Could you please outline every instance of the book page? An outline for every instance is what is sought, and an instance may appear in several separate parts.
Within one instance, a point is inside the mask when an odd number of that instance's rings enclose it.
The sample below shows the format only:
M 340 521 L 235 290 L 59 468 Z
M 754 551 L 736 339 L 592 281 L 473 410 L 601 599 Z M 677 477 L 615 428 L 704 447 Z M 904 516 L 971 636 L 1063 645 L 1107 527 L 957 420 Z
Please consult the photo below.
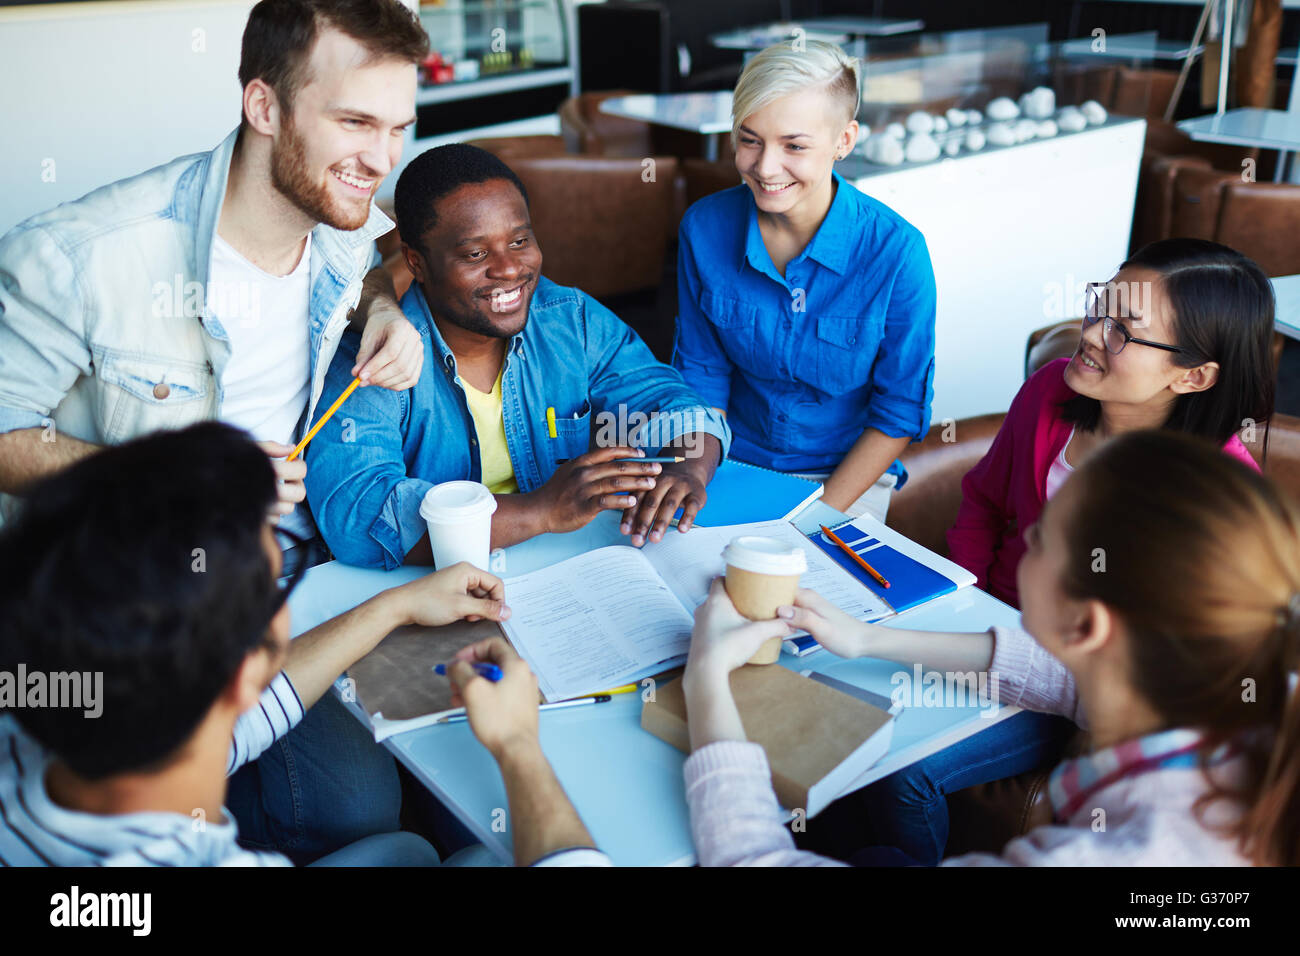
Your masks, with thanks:
M 733 538 L 740 535 L 759 535 L 774 538 L 803 549 L 807 555 L 808 569 L 800 580 L 800 587 L 814 590 L 851 616 L 864 621 L 876 621 L 893 613 L 888 604 L 834 562 L 817 546 L 786 520 L 764 522 L 711 528 L 694 527 L 686 533 L 667 532 L 661 542 L 646 545 L 643 552 L 685 607 L 691 611 L 706 599 L 711 578 L 725 573 L 722 551 Z
M 548 701 L 595 693 L 681 662 L 688 650 L 692 618 L 641 552 L 626 546 L 609 546 L 566 560 L 555 565 L 506 580 L 506 600 L 513 613 L 502 627 L 538 677 L 540 689 Z

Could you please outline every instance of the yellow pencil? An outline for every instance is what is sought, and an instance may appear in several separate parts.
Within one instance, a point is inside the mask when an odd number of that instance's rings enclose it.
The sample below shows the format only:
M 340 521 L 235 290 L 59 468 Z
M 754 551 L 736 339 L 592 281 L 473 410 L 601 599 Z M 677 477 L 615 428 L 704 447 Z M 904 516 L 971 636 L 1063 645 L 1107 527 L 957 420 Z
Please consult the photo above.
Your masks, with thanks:
M 548 407 L 546 411 L 546 417 L 549 437 L 553 439 L 557 438 L 556 416 L 554 407 Z
M 288 457 L 288 462 L 296 459 L 319 430 L 330 418 L 355 389 L 361 384 L 358 376 L 352 382 L 310 430 Z
M 603 695 L 616 695 L 637 692 L 640 688 L 638 682 L 617 687 L 612 689 L 600 691 L 596 696 Z
M 825 525 L 820 525 L 821 529 L 828 537 L 832 541 L 875 579 L 880 584 L 885 588 L 891 588 L 891 584 L 878 571 L 865 561 L 862 557 Z

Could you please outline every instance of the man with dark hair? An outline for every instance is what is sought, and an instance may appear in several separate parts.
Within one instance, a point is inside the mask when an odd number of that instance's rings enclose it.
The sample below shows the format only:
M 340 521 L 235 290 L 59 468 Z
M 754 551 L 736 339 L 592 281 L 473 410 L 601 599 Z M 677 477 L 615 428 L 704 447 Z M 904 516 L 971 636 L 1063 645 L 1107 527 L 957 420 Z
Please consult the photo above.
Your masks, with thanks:
M 623 512 L 621 527 L 636 546 L 661 538 L 677 509 L 683 510 L 678 529 L 686 531 L 706 498 L 705 488 L 726 450 L 731 435 L 720 413 L 707 407 L 672 368 L 657 361 L 637 335 L 606 308 L 580 290 L 560 287 L 541 276 L 542 254 L 532 233 L 524 188 L 510 168 L 483 149 L 457 144 L 432 149 L 413 160 L 397 183 L 395 200 L 403 253 L 415 279 L 402 301 L 403 310 L 425 337 L 424 374 L 408 393 L 369 391 L 350 400 L 348 422 L 328 422 L 309 448 L 308 495 L 324 537 L 341 561 L 388 568 L 432 558 L 420 503 L 431 486 L 454 478 L 481 481 L 498 497 L 492 527 L 492 547 L 506 547 L 540 533 L 575 530 L 608 509 Z M 345 337 L 328 375 L 327 391 L 344 388 L 357 339 Z M 663 465 L 623 460 L 662 450 L 685 460 Z
M 428 45 L 417 18 L 396 0 L 264 0 L 252 9 L 244 35 L 242 122 L 214 151 L 181 158 L 26 220 L 0 239 L 0 512 L 12 518 L 25 486 L 101 449 L 158 430 L 216 418 L 244 428 L 260 441 L 278 477 L 273 508 L 300 538 L 317 535 L 303 500 L 304 463 L 284 459 L 320 408 L 325 374 L 346 327 L 361 335 L 351 371 L 379 391 L 410 388 L 423 360 L 420 336 L 399 310 L 372 240 L 393 225 L 371 202 L 379 183 L 399 160 L 403 131 L 414 119 L 417 65 Z M 330 851 L 341 841 L 395 828 L 400 799 L 395 763 L 334 700 L 325 699 L 297 729 L 236 780 L 232 802 L 249 837 L 306 854 Z M 313 560 L 311 545 L 286 551 L 286 569 Z
M 290 642 L 288 595 L 299 576 L 277 582 L 283 560 L 274 535 L 291 535 L 266 521 L 266 509 L 276 498 L 274 473 L 264 453 L 245 434 L 225 424 L 211 422 L 137 439 L 86 459 L 37 485 L 20 515 L 0 532 L 0 825 L 0 859 L 7 865 L 274 865 L 288 862 L 282 855 L 242 851 L 223 809 L 227 774 L 251 760 L 291 729 L 340 674 L 399 625 L 436 626 L 463 618 L 499 620 L 508 615 L 501 580 L 462 564 L 389 590 Z M 434 849 L 410 833 L 371 835 L 329 862 L 356 864 L 437 864 Z M 48 689 L 77 680 L 93 689 L 74 703 L 49 698 Z M 48 694 L 31 700 L 36 674 Z

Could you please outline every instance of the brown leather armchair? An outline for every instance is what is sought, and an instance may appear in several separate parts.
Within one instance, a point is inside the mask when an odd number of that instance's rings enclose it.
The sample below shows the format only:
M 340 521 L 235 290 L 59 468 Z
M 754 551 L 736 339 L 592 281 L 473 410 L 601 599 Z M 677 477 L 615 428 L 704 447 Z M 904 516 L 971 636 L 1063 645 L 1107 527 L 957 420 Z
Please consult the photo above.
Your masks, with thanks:
M 563 138 L 568 152 L 590 155 L 636 157 L 651 156 L 654 152 L 649 124 L 604 113 L 599 110 L 600 103 L 607 99 L 636 94 L 631 90 L 609 90 L 583 93 L 565 100 L 558 110 Z
M 1269 277 L 1293 275 L 1300 272 L 1300 185 L 1285 183 L 1241 182 L 1239 178 L 1223 182 L 1221 187 L 1218 219 L 1214 239 L 1254 259 Z
M 1245 442 L 1248 451 L 1262 467 L 1265 475 L 1272 480 L 1298 504 L 1300 504 L 1300 418 L 1293 416 L 1277 413 L 1269 423 L 1267 458 L 1264 459 L 1264 433 L 1262 425 L 1255 431 L 1255 440 Z
M 893 494 L 887 515 L 887 525 L 940 555 L 948 555 L 946 532 L 954 524 L 961 501 L 961 479 L 986 453 L 1005 416 L 999 413 L 935 424 L 921 442 L 910 444 L 899 457 L 908 472 L 908 479 L 903 488 Z
M 483 138 L 466 141 L 466 145 L 478 147 L 492 153 L 506 162 L 518 158 L 556 156 L 561 156 L 567 153 L 565 137 L 557 135 L 535 135 Z
M 1072 356 L 1078 347 L 1082 328 L 1082 320 L 1076 318 L 1052 324 L 1038 329 L 1030 333 L 1026 343 L 1025 366 L 1025 378 L 1027 379 L 1044 366 L 1055 359 Z
M 685 204 L 686 208 L 708 195 L 739 184 L 741 179 L 734 162 L 730 160 L 713 161 L 695 158 L 688 158 L 683 161 L 682 166 L 685 183 Z
M 669 239 L 674 235 L 678 201 L 678 161 L 672 157 L 655 157 L 655 181 L 644 181 L 642 159 L 584 156 L 513 158 L 509 164 L 528 190 L 532 224 L 544 257 L 544 273 L 560 285 L 576 286 L 597 298 L 660 287 Z

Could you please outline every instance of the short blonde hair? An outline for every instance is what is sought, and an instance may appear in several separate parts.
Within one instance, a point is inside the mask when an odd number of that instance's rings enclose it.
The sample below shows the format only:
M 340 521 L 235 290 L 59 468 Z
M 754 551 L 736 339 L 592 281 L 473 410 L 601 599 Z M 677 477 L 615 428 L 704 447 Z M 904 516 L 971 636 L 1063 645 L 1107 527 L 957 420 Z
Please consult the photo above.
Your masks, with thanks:
M 803 38 L 770 46 L 754 56 L 744 68 L 735 88 L 733 96 L 733 140 L 743 120 L 778 99 L 814 86 L 825 86 L 825 92 L 844 106 L 846 124 L 857 116 L 860 98 L 859 69 L 857 59 L 846 54 L 837 44 Z

